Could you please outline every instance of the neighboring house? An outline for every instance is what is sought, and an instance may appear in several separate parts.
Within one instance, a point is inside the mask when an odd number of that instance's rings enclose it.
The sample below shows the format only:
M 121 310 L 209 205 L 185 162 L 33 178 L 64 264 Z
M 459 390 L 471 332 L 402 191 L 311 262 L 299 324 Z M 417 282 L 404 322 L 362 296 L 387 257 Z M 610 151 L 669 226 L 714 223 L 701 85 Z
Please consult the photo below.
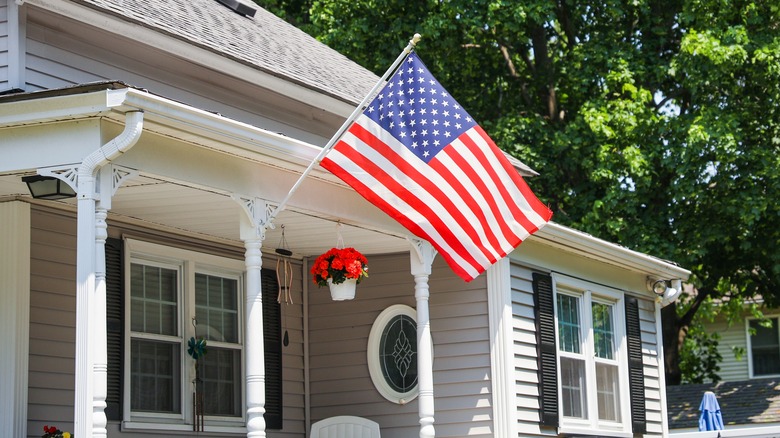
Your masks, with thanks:
M 780 309 L 762 309 L 769 322 L 769 326 L 760 325 L 758 320 L 747 314 L 741 322 L 730 324 L 721 316 L 708 326 L 708 330 L 720 334 L 718 350 L 722 358 L 718 374 L 723 380 L 717 384 L 683 385 L 667 387 L 669 424 L 673 433 L 687 434 L 698 429 L 699 404 L 705 391 L 713 391 L 719 400 L 725 427 L 724 436 L 780 436 Z
M 664 436 L 668 430 L 658 297 L 646 288 L 647 279 L 686 280 L 688 270 L 551 222 L 473 282 L 463 283 L 431 250 L 333 176 L 317 167 L 266 233 L 263 222 L 378 77 L 263 10 L 215 0 L 0 0 L 0 334 L 0 437 L 41 436 L 44 424 L 75 432 L 75 437 L 233 436 L 306 437 L 312 422 L 338 415 L 357 415 L 378 422 L 383 438 L 490 436 Z M 313 258 L 337 244 L 339 238 L 369 256 L 370 276 L 360 284 L 354 301 L 337 302 L 311 284 L 308 266 Z M 200 360 L 205 430 L 195 433 L 195 362 L 187 354 L 188 340 L 196 335 L 208 340 L 207 354 Z M 78 196 L 53 200 L 33 198 L 22 180 L 38 174 L 53 177 Z M 276 271 L 280 246 L 292 250 L 291 302 L 278 304 L 279 282 Z M 416 367 L 402 368 L 380 360 L 378 346 L 391 341 L 394 335 Z

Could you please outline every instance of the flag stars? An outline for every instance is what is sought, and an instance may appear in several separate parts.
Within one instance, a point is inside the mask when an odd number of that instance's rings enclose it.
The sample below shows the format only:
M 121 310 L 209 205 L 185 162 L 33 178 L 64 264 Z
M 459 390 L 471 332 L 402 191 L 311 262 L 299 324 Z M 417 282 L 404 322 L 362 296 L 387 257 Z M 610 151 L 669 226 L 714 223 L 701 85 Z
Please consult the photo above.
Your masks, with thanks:
M 411 143 L 411 147 L 416 149 L 418 147 L 418 143 L 415 141 Z
M 413 130 L 410 135 L 413 139 L 414 138 L 417 136 L 417 131 Z
M 434 130 L 433 129 L 432 134 L 435 136 L 439 136 L 439 130 Z
M 438 147 L 440 145 L 440 141 L 438 140 L 434 140 L 433 145 L 434 143 L 434 146 Z
M 445 131 L 444 136 L 447 138 L 451 137 L 451 135 L 452 135 L 450 131 Z
M 433 119 L 432 124 L 434 126 L 438 126 L 439 122 L 438 119 Z
M 427 158 L 429 155 L 429 150 L 428 152 L 427 150 L 423 152 L 423 156 Z

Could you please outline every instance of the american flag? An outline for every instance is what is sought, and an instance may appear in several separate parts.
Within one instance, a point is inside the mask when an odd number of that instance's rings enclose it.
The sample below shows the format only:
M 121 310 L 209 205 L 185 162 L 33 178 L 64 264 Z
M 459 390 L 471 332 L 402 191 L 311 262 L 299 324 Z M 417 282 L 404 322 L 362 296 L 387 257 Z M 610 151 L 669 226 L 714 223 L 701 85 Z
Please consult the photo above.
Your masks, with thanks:
M 484 131 L 438 82 L 413 51 L 391 78 L 320 163 L 415 235 L 430 242 L 458 275 L 469 282 L 547 223 L 552 215 L 551 211 L 539 201 L 501 151 Z

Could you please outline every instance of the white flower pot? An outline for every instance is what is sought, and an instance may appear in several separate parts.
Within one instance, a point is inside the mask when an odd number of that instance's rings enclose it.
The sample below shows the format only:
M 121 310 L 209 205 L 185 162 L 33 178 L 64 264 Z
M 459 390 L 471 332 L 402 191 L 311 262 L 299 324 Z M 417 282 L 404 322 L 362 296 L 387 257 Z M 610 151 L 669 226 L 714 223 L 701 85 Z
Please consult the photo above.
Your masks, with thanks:
M 341 283 L 337 284 L 333 284 L 330 278 L 327 281 L 329 286 L 332 298 L 335 301 L 341 301 L 354 299 L 357 282 L 357 279 L 348 279 Z

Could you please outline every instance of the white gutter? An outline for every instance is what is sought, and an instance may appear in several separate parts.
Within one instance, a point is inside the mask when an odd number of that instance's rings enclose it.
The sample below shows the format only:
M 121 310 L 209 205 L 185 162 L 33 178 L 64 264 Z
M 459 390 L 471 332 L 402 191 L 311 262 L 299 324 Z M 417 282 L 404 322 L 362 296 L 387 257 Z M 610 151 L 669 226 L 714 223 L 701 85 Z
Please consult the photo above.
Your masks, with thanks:
M 105 400 L 107 393 L 107 355 L 104 244 L 107 236 L 105 219 L 112 192 L 97 194 L 95 188 L 97 173 L 102 167 L 135 145 L 143 130 L 143 111 L 132 111 L 126 114 L 126 124 L 122 133 L 86 157 L 78 168 L 77 191 L 77 278 L 75 398 L 74 403 L 74 434 L 81 437 L 106 436 Z M 96 203 L 100 200 L 102 204 L 98 210 Z
M 538 239 L 544 244 L 600 261 L 609 263 L 636 271 L 657 275 L 662 278 L 687 280 L 690 275 L 690 271 L 664 260 L 597 238 L 593 236 L 553 222 L 549 222 L 529 239 Z

